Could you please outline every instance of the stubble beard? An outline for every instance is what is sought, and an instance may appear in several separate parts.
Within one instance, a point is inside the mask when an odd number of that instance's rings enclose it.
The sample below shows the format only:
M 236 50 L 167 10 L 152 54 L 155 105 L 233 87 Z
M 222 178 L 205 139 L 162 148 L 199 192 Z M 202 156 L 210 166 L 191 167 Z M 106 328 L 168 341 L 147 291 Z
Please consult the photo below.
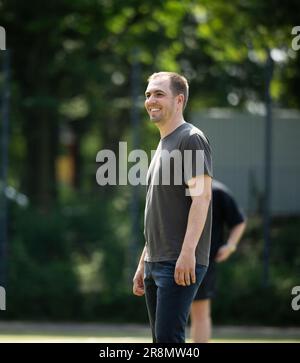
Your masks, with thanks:
M 154 118 L 150 117 L 150 120 L 151 122 L 156 124 L 157 123 L 161 122 L 162 120 L 162 118 L 161 117 L 157 118 Z

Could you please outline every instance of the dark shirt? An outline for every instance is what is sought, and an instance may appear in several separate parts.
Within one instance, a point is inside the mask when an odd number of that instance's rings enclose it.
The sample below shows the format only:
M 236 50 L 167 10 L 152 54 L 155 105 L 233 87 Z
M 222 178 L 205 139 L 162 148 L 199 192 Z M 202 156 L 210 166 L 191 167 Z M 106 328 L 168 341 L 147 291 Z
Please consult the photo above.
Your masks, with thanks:
M 212 186 L 213 196 L 213 204 L 212 235 L 210 257 L 210 259 L 214 259 L 218 250 L 222 245 L 226 243 L 224 239 L 225 229 L 227 227 L 230 229 L 236 225 L 240 224 L 245 220 L 245 216 L 238 206 L 233 197 L 231 192 L 225 185 L 218 181 L 213 180 Z
M 173 260 L 177 260 L 180 254 L 186 231 L 189 213 L 192 200 L 191 196 L 186 195 L 188 188 L 186 181 L 198 175 L 208 175 L 212 177 L 212 166 L 210 146 L 208 141 L 201 131 L 189 123 L 184 123 L 175 129 L 172 133 L 161 139 L 150 165 L 147 176 L 147 191 L 145 211 L 145 226 L 146 252 L 145 261 L 154 262 Z M 210 245 L 212 216 L 212 204 L 210 203 L 208 213 L 202 234 L 201 234 L 195 253 L 197 263 L 208 266 Z M 184 160 L 184 152 L 191 149 L 191 163 L 183 163 L 179 166 L 174 167 L 175 164 L 173 159 L 169 159 L 170 171 L 170 185 L 165 185 L 162 181 L 162 165 L 166 165 L 166 159 L 164 155 L 164 150 L 168 154 L 175 150 L 182 155 L 182 160 Z M 202 160 L 196 159 L 196 150 L 202 151 Z M 182 180 L 181 184 L 176 183 L 175 176 L 178 172 Z M 199 170 L 201 164 L 203 168 Z M 187 177 L 185 181 L 185 174 Z

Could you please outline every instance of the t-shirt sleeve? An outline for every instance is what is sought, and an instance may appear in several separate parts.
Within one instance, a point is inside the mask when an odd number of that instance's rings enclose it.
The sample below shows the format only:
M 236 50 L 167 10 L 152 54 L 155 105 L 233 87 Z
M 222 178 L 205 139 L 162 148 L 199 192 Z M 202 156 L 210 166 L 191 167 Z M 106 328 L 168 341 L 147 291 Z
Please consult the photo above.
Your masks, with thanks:
M 228 227 L 231 228 L 241 223 L 245 220 L 245 216 L 244 214 L 237 204 L 231 193 L 227 191 L 223 191 L 222 194 L 222 207 L 225 221 Z
M 189 136 L 184 145 L 183 152 L 183 157 L 184 173 L 185 181 L 187 181 L 194 177 L 201 175 L 207 175 L 213 177 L 212 167 L 212 163 L 211 150 L 209 143 L 206 139 L 197 133 L 196 133 Z

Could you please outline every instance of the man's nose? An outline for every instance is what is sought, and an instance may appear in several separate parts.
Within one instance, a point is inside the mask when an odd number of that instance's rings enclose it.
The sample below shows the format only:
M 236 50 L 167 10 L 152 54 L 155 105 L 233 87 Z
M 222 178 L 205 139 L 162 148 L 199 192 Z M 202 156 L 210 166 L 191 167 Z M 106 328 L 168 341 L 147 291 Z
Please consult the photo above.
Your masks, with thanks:
M 148 104 L 156 102 L 156 98 L 155 95 L 151 95 L 147 97 L 149 98 L 146 99 L 146 103 Z

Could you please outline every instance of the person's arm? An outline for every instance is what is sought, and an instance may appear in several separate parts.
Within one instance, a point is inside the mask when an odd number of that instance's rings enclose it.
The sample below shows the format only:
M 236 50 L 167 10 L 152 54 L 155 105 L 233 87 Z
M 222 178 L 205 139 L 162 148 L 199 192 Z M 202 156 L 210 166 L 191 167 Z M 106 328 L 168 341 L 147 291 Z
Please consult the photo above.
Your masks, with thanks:
M 216 256 L 215 261 L 220 262 L 224 261 L 235 251 L 240 240 L 244 232 L 246 225 L 246 221 L 245 221 L 238 224 L 231 228 L 229 232 L 229 236 L 226 244 L 220 247 L 218 251 Z
M 211 199 L 211 177 L 207 175 L 202 175 L 192 178 L 188 183 L 189 189 L 192 201 L 189 213 L 187 227 L 181 251 L 177 261 L 174 276 L 175 282 L 179 285 L 186 286 L 196 282 L 195 268 L 196 264 L 195 251 L 200 238 L 203 231 Z M 195 186 L 200 186 L 201 193 L 195 193 Z
M 139 296 L 143 296 L 144 294 L 144 259 L 146 252 L 146 247 L 144 247 L 144 248 L 139 261 L 138 266 L 133 279 L 133 294 Z

